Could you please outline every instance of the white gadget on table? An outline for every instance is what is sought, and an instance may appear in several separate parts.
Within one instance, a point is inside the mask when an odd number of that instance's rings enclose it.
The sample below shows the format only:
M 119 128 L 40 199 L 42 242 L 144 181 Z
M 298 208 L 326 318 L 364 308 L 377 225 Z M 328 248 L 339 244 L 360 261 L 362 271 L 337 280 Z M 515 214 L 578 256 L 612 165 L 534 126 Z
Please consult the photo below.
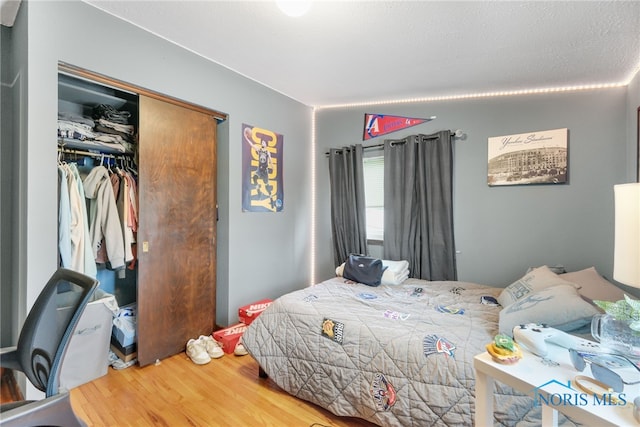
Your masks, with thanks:
M 588 349 L 592 351 L 600 349 L 599 343 L 580 338 L 554 328 L 549 327 L 545 324 L 529 323 L 519 325 L 513 328 L 513 336 L 515 341 L 525 347 L 531 352 L 544 358 L 548 353 L 547 343 L 552 344 L 565 348 L 582 349 Z

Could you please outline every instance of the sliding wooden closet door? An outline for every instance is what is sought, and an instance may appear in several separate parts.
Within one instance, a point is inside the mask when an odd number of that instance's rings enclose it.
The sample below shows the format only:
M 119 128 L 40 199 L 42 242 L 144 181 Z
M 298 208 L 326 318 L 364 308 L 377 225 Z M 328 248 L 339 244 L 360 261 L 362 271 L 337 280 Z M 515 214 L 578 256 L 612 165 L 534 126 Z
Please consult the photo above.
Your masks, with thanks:
M 189 338 L 211 334 L 215 325 L 216 264 L 216 120 L 210 115 L 181 106 L 140 95 L 139 102 L 139 211 L 138 254 L 139 258 L 138 277 L 138 359 L 141 366 L 183 351 Z

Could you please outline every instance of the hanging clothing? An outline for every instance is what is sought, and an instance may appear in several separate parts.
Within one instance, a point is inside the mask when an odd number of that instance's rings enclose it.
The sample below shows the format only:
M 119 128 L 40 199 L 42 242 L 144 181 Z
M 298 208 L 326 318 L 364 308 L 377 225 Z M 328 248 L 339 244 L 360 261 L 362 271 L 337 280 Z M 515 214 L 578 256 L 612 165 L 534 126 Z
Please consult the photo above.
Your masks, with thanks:
M 90 199 L 89 206 L 89 228 L 94 259 L 98 257 L 98 252 L 103 243 L 103 239 L 111 269 L 119 270 L 125 267 L 125 257 L 123 236 L 115 198 L 109 174 L 106 168 L 101 165 L 93 168 L 83 181 L 86 198 Z
M 60 258 L 60 265 L 93 277 L 97 276 L 97 264 L 106 264 L 111 270 L 118 270 L 118 274 L 124 277 L 124 268 L 135 269 L 136 257 L 136 236 L 138 223 L 137 206 L 137 186 L 135 178 L 129 169 L 125 170 L 117 167 L 107 169 L 103 166 L 95 167 L 84 173 L 82 179 L 77 163 L 58 163 L 59 188 L 58 243 Z
M 85 198 L 85 193 L 81 177 L 76 163 L 72 163 L 67 166 L 74 176 L 79 197 L 81 201 L 79 208 L 82 224 L 81 228 L 82 232 L 83 246 L 83 263 L 84 267 L 82 271 L 87 275 L 93 277 L 97 277 L 97 267 L 96 267 L 90 242 L 89 222 Z
M 114 197 L 116 201 L 116 207 L 118 199 L 120 186 L 120 177 L 108 168 L 109 177 L 114 194 Z M 106 250 L 106 246 L 104 243 L 104 237 L 99 246 L 98 251 L 96 255 L 95 262 L 98 264 L 105 264 L 109 261 L 108 256 Z M 120 211 L 118 210 L 119 217 L 122 221 L 122 216 Z
M 77 167 L 74 163 L 58 165 L 59 179 L 59 205 L 58 220 L 59 240 L 58 245 L 59 249 L 61 266 L 74 270 L 95 278 L 97 274 L 97 269 L 92 254 L 89 239 L 88 221 L 83 187 Z
M 127 181 L 125 172 L 118 168 L 116 168 L 116 172 L 112 172 L 111 178 L 117 203 L 118 213 L 121 221 L 121 225 L 123 236 L 125 255 L 125 262 L 127 263 L 133 260 L 132 246 L 133 240 L 133 233 L 128 225 L 130 212 L 129 211 L 129 182 Z
M 65 165 L 59 164 L 58 167 L 59 191 L 59 204 L 58 227 L 58 243 L 61 267 L 70 268 L 72 264 L 71 233 L 71 209 L 69 197 L 69 188 L 67 178 L 67 171 Z
M 84 244 L 82 208 L 84 200 L 79 193 L 76 178 L 72 171 L 68 168 L 67 175 L 67 181 L 70 204 L 70 227 L 69 231 L 70 235 L 71 255 L 70 268 L 76 271 L 84 272 Z
M 136 246 L 138 223 L 138 210 L 137 185 L 135 179 L 129 171 L 124 171 L 124 177 L 128 184 L 127 188 L 128 194 L 124 197 L 128 198 L 126 221 L 124 225 L 128 230 L 127 232 L 131 238 L 130 243 L 132 258 L 128 268 L 133 270 L 135 267 L 137 256 Z

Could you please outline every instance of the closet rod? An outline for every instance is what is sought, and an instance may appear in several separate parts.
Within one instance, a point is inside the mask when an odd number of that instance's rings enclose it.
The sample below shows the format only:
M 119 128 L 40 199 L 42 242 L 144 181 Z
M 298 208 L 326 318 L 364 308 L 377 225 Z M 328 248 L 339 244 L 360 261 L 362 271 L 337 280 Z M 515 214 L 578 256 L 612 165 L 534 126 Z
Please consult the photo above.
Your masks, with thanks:
M 99 158 L 127 159 L 132 155 L 124 153 L 118 154 L 114 154 L 94 152 L 82 150 L 72 149 L 62 147 L 58 147 L 58 151 L 63 154 L 68 154 L 84 156 L 89 156 Z
M 455 139 L 455 138 L 459 138 L 463 136 L 463 131 L 459 129 L 454 131 L 450 129 L 450 138 Z M 380 143 L 371 145 L 363 146 L 363 150 L 373 148 L 379 148 L 384 146 L 384 142 Z M 331 153 L 327 152 L 324 154 L 327 156 Z M 429 139 L 434 139 L 437 137 L 433 137 L 431 138 L 426 138 Z M 344 149 L 340 149 L 337 151 L 341 151 Z

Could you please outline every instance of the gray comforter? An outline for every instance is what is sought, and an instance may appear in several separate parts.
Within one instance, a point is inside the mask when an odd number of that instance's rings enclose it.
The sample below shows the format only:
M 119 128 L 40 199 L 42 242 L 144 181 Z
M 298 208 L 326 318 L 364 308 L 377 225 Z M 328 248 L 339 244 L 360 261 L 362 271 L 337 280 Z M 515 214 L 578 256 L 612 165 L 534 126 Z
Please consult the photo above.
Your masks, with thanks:
M 250 325 L 243 337 L 245 347 L 274 382 L 288 393 L 321 406 L 337 415 L 363 418 L 381 426 L 460 426 L 473 424 L 475 388 L 473 357 L 482 351 L 497 333 L 499 306 L 481 303 L 481 296 L 498 296 L 500 289 L 464 282 L 430 282 L 408 278 L 402 285 L 371 287 L 337 277 L 321 283 L 280 297 Z M 495 409 L 497 425 L 540 425 L 539 408 L 533 406 L 533 400 L 496 382 Z

